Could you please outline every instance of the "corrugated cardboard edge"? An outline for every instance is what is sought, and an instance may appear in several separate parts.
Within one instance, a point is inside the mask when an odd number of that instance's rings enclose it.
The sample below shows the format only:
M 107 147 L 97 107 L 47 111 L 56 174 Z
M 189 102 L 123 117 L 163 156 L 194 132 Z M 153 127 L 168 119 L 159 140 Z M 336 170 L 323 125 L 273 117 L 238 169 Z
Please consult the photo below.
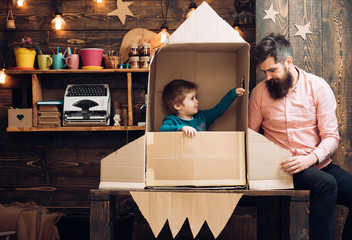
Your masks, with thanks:
M 293 178 L 291 174 L 286 173 L 282 171 L 280 167 L 280 163 L 284 160 L 292 156 L 288 150 L 284 149 L 272 142 L 262 135 L 256 132 L 251 129 L 248 129 L 248 145 L 247 176 L 250 190 L 257 190 L 280 189 L 293 189 Z M 265 171 L 263 171 L 264 163 L 264 158 L 270 158 L 270 171 L 272 171 L 272 175 L 269 180 L 266 176 L 269 174 Z
M 139 138 L 131 142 L 119 149 L 109 155 L 101 160 L 101 179 L 99 189 L 130 189 L 144 189 L 145 185 L 145 134 Z
M 128 190 L 139 189 L 144 189 L 145 187 L 145 183 L 135 183 L 117 182 L 107 182 L 101 181 L 99 185 L 99 189 L 113 190 L 118 189 L 124 189 Z
M 139 209 L 149 224 L 155 237 L 157 237 L 165 224 L 167 219 L 173 236 L 175 238 L 187 218 L 194 238 L 197 235 L 205 221 L 216 239 L 225 226 L 237 205 L 238 202 L 243 195 L 240 193 L 217 193 L 171 192 L 146 192 L 130 191 L 131 194 Z

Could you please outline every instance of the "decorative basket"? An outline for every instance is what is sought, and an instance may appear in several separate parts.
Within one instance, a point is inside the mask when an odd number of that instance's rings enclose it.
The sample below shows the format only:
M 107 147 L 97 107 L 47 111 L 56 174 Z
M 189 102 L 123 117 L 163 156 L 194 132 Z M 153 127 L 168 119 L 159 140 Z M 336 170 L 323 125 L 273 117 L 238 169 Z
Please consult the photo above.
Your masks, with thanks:
M 105 68 L 108 69 L 116 69 L 118 68 L 118 64 L 122 63 L 121 62 L 121 56 L 107 56 L 109 57 L 104 57 Z

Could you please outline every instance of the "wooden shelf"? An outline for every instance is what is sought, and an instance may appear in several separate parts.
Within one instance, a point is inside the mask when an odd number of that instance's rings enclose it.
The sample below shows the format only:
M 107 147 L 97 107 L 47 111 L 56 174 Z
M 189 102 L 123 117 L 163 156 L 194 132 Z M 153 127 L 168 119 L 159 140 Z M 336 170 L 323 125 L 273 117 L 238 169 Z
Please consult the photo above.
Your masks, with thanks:
M 69 132 L 88 131 L 130 131 L 145 130 L 145 126 L 70 126 L 64 127 L 66 126 L 62 127 L 9 127 L 7 128 L 7 132 L 47 132 L 51 131 L 52 132 L 65 131 Z
M 74 74 L 95 73 L 138 73 L 149 72 L 149 69 L 78 69 L 74 70 L 70 69 L 54 70 L 55 69 L 43 70 L 36 69 L 34 70 L 19 70 L 7 69 L 9 70 L 5 70 L 5 73 L 9 75 L 24 74 Z
M 87 131 L 130 131 L 145 130 L 145 126 L 133 126 L 133 99 L 132 74 L 135 73 L 148 73 L 150 69 L 82 69 L 78 69 L 74 70 L 70 69 L 54 70 L 55 69 L 45 70 L 41 70 L 37 69 L 31 70 L 16 70 L 10 69 L 5 71 L 6 74 L 10 75 L 30 75 L 32 82 L 32 116 L 33 127 L 8 127 L 6 132 L 49 132 L 66 131 L 70 132 Z M 93 74 L 91 73 L 101 74 L 105 73 L 110 74 L 126 74 L 127 78 L 127 89 L 128 121 L 128 126 L 72 126 L 64 127 L 66 126 L 56 127 L 42 127 L 38 126 L 38 114 L 37 101 L 43 100 L 42 93 L 42 78 L 45 78 L 45 76 L 39 77 L 41 75 L 46 75 L 50 74 L 54 75 L 67 74 Z

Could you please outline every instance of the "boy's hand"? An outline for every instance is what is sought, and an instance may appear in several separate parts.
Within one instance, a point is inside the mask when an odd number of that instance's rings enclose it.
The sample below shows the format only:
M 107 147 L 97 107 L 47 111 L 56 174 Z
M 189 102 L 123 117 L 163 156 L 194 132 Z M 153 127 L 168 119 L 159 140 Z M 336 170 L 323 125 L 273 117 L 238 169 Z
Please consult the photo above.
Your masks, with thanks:
M 245 92 L 246 91 L 242 88 L 237 88 L 235 89 L 237 96 L 243 96 Z
M 192 128 L 194 127 L 189 126 L 185 126 L 181 128 L 181 131 L 185 133 L 188 137 L 192 137 L 196 136 L 197 132 L 196 129 Z

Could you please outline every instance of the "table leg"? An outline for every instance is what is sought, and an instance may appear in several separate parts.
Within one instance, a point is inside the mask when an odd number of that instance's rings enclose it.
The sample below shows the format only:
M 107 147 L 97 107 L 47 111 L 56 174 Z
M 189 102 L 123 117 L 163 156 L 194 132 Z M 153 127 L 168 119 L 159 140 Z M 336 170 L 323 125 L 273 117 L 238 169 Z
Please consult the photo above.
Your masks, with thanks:
M 308 199 L 304 199 L 291 197 L 290 206 L 290 239 L 293 240 L 298 240 L 309 239 L 309 201 Z
M 91 190 L 91 197 L 90 230 L 90 240 L 111 240 L 115 239 L 114 233 L 115 221 L 115 206 L 116 196 L 101 191 L 97 191 Z

